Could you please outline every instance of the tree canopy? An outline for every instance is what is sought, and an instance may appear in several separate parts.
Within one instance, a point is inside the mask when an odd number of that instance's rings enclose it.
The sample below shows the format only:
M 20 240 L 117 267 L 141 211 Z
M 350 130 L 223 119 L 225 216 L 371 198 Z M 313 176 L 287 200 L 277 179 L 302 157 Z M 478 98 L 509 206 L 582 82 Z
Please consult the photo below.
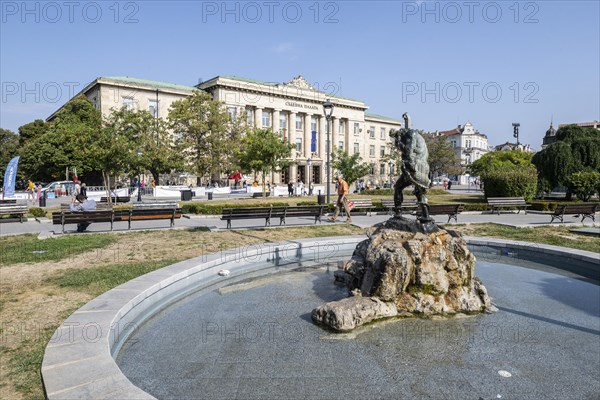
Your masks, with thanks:
M 454 150 L 452 144 L 448 141 L 446 136 L 435 136 L 431 134 L 424 133 L 422 135 L 427 145 L 428 151 L 428 161 L 430 174 L 430 178 L 446 174 L 460 174 L 462 170 L 459 157 Z
M 242 145 L 236 150 L 236 156 L 242 169 L 247 171 L 251 170 L 260 172 L 262 176 L 263 189 L 264 194 L 265 175 L 271 171 L 280 169 L 288 165 L 292 150 L 294 147 L 292 144 L 282 141 L 279 133 L 275 133 L 270 128 L 264 129 L 252 128 L 242 140 Z
M 60 179 L 64 174 L 67 167 L 76 167 L 81 176 L 94 170 L 93 163 L 86 150 L 95 134 L 101 129 L 102 121 L 100 113 L 85 96 L 81 95 L 69 101 L 57 114 L 52 122 L 41 125 L 37 121 L 23 126 L 19 129 L 20 132 L 36 130 L 36 134 L 31 134 L 26 140 L 22 140 L 21 155 L 21 165 L 27 176 L 44 181 Z
M 517 149 L 512 151 L 496 151 L 487 153 L 473 163 L 469 165 L 468 170 L 471 175 L 476 176 L 480 176 L 485 175 L 486 172 L 500 168 L 523 167 L 531 165 L 533 154 L 519 151 Z
M 8 163 L 12 158 L 18 155 L 17 150 L 19 146 L 19 136 L 13 132 L 7 129 L 0 128 L 0 184 L 3 182 L 5 170 Z
M 540 181 L 547 183 L 550 189 L 559 186 L 568 186 L 569 179 L 571 175 L 578 172 L 593 171 L 600 171 L 600 131 L 592 128 L 582 127 L 575 125 L 569 125 L 559 128 L 556 134 L 556 142 L 534 155 L 532 162 L 536 165 L 538 172 Z
M 240 145 L 242 133 L 246 130 L 244 118 L 238 118 L 233 121 L 221 102 L 213 100 L 210 94 L 197 90 L 190 97 L 174 102 L 171 106 L 168 117 L 169 121 L 169 126 L 177 135 L 181 135 L 181 143 L 188 150 L 186 154 L 188 163 L 199 176 L 209 175 L 217 175 L 229 170 L 237 169 L 236 161 L 233 156 Z
M 343 176 L 345 181 L 350 185 L 358 180 L 368 174 L 371 168 L 369 164 L 361 162 L 363 161 L 359 154 L 348 155 L 344 150 L 337 148 L 333 148 L 332 155 L 332 165 L 333 169 L 339 171 Z

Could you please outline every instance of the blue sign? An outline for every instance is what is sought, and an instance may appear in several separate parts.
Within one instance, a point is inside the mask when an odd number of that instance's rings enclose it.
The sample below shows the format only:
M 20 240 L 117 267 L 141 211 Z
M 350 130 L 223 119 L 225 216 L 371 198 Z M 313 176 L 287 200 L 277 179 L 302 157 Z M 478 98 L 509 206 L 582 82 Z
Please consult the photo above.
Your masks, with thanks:
M 317 149 L 317 133 L 316 131 L 312 131 L 311 146 L 311 151 L 312 153 L 316 153 Z
M 15 182 L 18 164 L 20 157 L 18 156 L 10 160 L 7 166 L 4 178 L 3 193 L 3 197 L 13 197 L 15 193 Z

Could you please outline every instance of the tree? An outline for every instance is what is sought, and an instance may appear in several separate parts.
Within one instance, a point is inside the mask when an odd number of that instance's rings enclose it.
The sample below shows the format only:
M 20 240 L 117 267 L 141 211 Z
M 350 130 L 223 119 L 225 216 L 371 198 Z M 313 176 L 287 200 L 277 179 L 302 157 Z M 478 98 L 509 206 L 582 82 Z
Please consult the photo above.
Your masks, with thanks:
M 22 147 L 27 141 L 33 140 L 47 133 L 49 125 L 51 125 L 40 119 L 38 119 L 30 123 L 24 125 L 18 128 L 19 134 L 19 143 Z
M 19 136 L 13 132 L 7 129 L 0 128 L 0 182 L 3 182 L 6 167 L 8 163 L 11 159 L 17 155 L 17 150 L 19 146 Z
M 589 201 L 592 196 L 599 192 L 600 186 L 600 172 L 594 171 L 588 171 L 586 172 L 580 172 L 574 173 L 567 178 L 567 185 L 570 191 L 576 195 L 578 199 L 585 201 Z
M 337 148 L 333 148 L 332 155 L 332 167 L 336 170 L 340 172 L 348 184 L 349 186 L 369 173 L 371 168 L 369 164 L 361 162 L 363 161 L 359 154 L 348 155 L 344 150 Z
M 92 167 L 96 170 L 101 171 L 104 184 L 107 191 L 107 198 L 110 204 L 111 199 L 110 190 L 110 176 L 116 176 L 132 170 L 132 167 L 138 170 L 141 168 L 141 161 L 137 154 L 137 146 L 140 140 L 140 130 L 144 129 L 137 124 L 137 114 L 123 108 L 123 109 L 113 109 L 110 115 L 104 119 L 102 127 L 87 137 L 79 139 L 88 140 L 88 144 L 85 148 L 85 154 L 92 164 Z
M 496 151 L 487 153 L 480 158 L 469 165 L 468 169 L 470 174 L 474 176 L 480 176 L 485 175 L 486 172 L 503 167 L 511 168 L 512 167 L 525 167 L 532 164 L 532 161 L 533 154 L 514 150 L 512 151 Z
M 18 130 L 22 132 L 29 131 L 30 137 L 24 141 L 20 150 L 21 156 L 21 166 L 28 176 L 41 180 L 55 180 L 64 176 L 66 168 L 76 167 L 80 176 L 93 175 L 95 171 L 90 159 L 86 150 L 96 132 L 100 130 L 102 125 L 102 118 L 100 113 L 85 96 L 81 95 L 70 100 L 56 115 L 52 123 L 47 123 L 42 126 L 36 122 L 25 125 Z M 38 133 L 31 134 L 32 130 Z
M 559 186 L 567 186 L 568 190 L 567 197 L 570 198 L 572 192 L 569 188 L 568 183 L 569 178 L 573 173 L 588 171 L 596 171 L 600 170 L 600 131 L 592 128 L 582 127 L 575 125 L 569 125 L 560 128 L 556 134 L 556 142 L 534 155 L 532 162 L 537 166 L 539 182 L 543 182 L 551 188 Z
M 242 140 L 242 144 L 236 152 L 236 156 L 242 169 L 250 171 L 260 172 L 262 177 L 263 197 L 266 196 L 265 185 L 265 175 L 271 171 L 280 169 L 289 164 L 288 158 L 290 158 L 294 145 L 282 141 L 279 134 L 273 132 L 270 128 L 264 129 L 252 128 Z
M 430 173 L 430 178 L 445 174 L 460 174 L 462 170 L 459 157 L 454 150 L 452 144 L 448 141 L 446 136 L 439 135 L 435 136 L 431 134 L 423 133 L 422 135 L 427 145 L 428 151 L 428 161 Z
M 172 139 L 167 130 L 167 124 L 162 118 L 156 118 L 146 110 L 137 111 L 124 109 L 112 109 L 108 124 L 119 134 L 129 138 L 129 152 L 135 152 L 136 157 L 131 160 L 133 169 L 138 170 L 149 170 L 158 185 L 160 173 L 167 173 L 175 169 L 181 169 L 184 165 L 181 155 L 181 148 Z M 137 156 L 138 150 L 141 155 Z
M 173 131 L 182 136 L 182 143 L 188 150 L 186 151 L 187 159 L 196 173 L 201 176 L 210 175 L 219 175 L 225 171 L 234 169 L 236 165 L 233 156 L 239 146 L 242 133 L 245 129 L 242 117 L 233 122 L 222 102 L 212 100 L 211 95 L 202 91 L 195 91 L 190 97 L 172 103 L 168 116 L 169 126 Z

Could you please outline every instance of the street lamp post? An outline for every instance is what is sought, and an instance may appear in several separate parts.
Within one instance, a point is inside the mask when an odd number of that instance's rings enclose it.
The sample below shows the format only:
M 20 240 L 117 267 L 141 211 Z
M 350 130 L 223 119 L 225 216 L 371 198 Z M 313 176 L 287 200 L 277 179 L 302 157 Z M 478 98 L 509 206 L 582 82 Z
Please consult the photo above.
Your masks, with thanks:
M 330 142 L 329 138 L 330 126 L 330 121 L 334 106 L 328 98 L 323 104 L 324 113 L 326 118 L 327 123 L 326 132 L 326 164 L 327 186 L 327 191 L 326 189 L 327 197 L 327 204 L 331 203 L 330 202 L 330 188 L 331 184 L 330 167 Z
M 519 131 L 520 123 L 512 123 L 513 129 L 513 135 L 517 140 L 517 149 L 519 145 Z
M 307 176 L 308 194 L 311 195 L 312 195 L 311 184 L 311 174 L 312 160 L 313 159 L 309 158 L 307 160 Z
M 141 194 L 141 169 L 138 164 L 138 192 L 137 201 L 140 202 L 142 201 Z M 138 149 L 136 153 L 138 157 L 138 162 L 142 155 L 143 154 L 141 150 Z

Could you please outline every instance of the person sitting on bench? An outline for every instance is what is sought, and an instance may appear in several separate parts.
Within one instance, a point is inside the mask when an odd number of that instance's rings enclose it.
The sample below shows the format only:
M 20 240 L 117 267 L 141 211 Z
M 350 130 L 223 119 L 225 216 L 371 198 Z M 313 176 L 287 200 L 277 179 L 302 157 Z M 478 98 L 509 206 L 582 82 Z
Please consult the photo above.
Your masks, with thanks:
M 87 199 L 84 195 L 78 194 L 73 200 L 70 206 L 70 211 L 74 212 L 96 211 L 96 201 L 91 199 Z M 89 222 L 82 222 L 77 224 L 77 232 L 84 232 L 90 224 Z

